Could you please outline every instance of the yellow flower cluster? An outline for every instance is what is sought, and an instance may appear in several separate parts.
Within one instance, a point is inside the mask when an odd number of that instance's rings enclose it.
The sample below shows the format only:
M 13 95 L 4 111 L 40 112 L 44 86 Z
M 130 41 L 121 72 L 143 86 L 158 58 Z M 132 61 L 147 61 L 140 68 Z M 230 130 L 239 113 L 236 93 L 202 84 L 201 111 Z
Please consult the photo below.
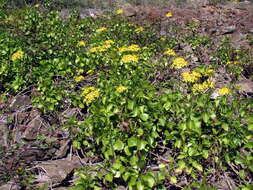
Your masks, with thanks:
M 209 76 L 213 74 L 214 72 L 214 70 L 213 69 L 209 69 L 200 73 L 204 76 Z
M 128 88 L 124 86 L 121 85 L 117 87 L 116 90 L 118 93 L 121 93 L 127 90 Z
M 223 95 L 227 95 L 231 93 L 231 90 L 229 88 L 225 87 L 218 89 L 218 94 Z
M 159 39 L 162 41 L 165 41 L 167 39 L 163 37 Z
M 144 31 L 144 28 L 142 27 L 138 27 L 140 28 L 136 28 L 135 31 L 136 32 L 138 33 Z
M 239 61 L 228 61 L 227 64 L 230 65 L 236 65 L 240 63 Z
M 81 74 L 80 76 L 75 76 L 74 79 L 76 82 L 80 82 L 80 81 L 84 80 L 84 78 Z
M 102 27 L 98 29 L 97 28 L 96 33 L 99 33 L 107 30 L 107 28 L 106 27 Z
M 36 8 L 38 8 L 42 5 L 38 4 L 35 4 L 34 7 Z
M 138 62 L 139 58 L 137 55 L 133 55 L 129 54 L 128 55 L 124 55 L 121 60 L 123 63 Z
M 139 45 L 134 44 L 126 47 L 119 48 L 119 51 L 120 53 L 129 51 L 130 52 L 136 52 L 140 50 L 141 48 L 140 49 Z
M 88 75 L 93 73 L 93 70 L 89 70 L 85 73 L 87 74 L 88 74 Z
M 182 73 L 183 81 L 186 82 L 194 83 L 194 82 L 198 81 L 201 76 L 202 75 L 198 72 L 192 71 L 194 72 L 189 73 L 191 72 L 184 72 Z
M 106 44 L 104 45 L 90 48 L 89 51 L 90 52 L 92 53 L 97 52 L 104 52 L 108 50 L 111 46 L 110 44 Z
M 165 16 L 168 18 L 173 16 L 174 15 L 170 12 L 168 12 Z
M 214 88 L 215 86 L 214 82 L 212 82 L 212 81 L 208 79 L 208 80 L 205 81 L 201 84 L 194 84 L 192 88 L 192 90 L 194 93 L 197 92 L 203 92 L 210 88 Z
M 24 56 L 24 52 L 21 50 L 16 51 L 13 55 L 12 53 L 11 60 L 13 61 L 17 61 L 15 60 L 22 59 Z
M 114 41 L 112 40 L 107 40 L 103 43 L 108 44 L 114 44 Z
M 118 9 L 117 11 L 116 9 L 116 13 L 115 11 L 116 15 L 124 14 L 123 13 L 123 9 Z
M 95 99 L 99 97 L 99 90 L 94 87 L 86 87 L 88 88 L 84 88 L 82 94 L 84 97 L 83 101 L 87 103 L 88 104 L 95 100 Z
M 79 41 L 77 44 L 77 46 L 81 47 L 79 46 L 85 46 L 86 44 L 87 43 L 83 41 Z
M 177 69 L 179 69 L 188 65 L 189 64 L 185 59 L 181 57 L 179 57 L 175 58 L 172 62 L 172 63 L 171 67 Z
M 175 56 L 176 55 L 175 51 L 169 48 L 167 48 L 164 53 L 166 55 Z

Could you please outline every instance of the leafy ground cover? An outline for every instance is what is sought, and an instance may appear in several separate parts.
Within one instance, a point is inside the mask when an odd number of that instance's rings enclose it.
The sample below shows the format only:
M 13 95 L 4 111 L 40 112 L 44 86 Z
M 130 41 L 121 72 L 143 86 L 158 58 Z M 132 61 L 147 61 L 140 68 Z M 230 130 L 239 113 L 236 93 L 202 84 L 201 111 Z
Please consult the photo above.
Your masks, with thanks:
M 17 110 L 38 113 L 49 124 L 52 131 L 60 133 L 64 140 L 63 130 L 68 134 L 67 144 L 72 146 L 62 157 L 69 153 L 77 155 L 84 166 L 74 172 L 74 183 L 69 182 L 73 189 L 115 189 L 123 188 L 140 190 L 145 189 L 225 189 L 224 182 L 229 189 L 252 189 L 253 161 L 253 111 L 252 92 L 241 83 L 242 79 L 252 81 L 252 48 L 235 48 L 227 36 L 221 36 L 218 42 L 212 39 L 210 35 L 204 35 L 197 32 L 202 23 L 198 20 L 194 19 L 182 26 L 172 22 L 174 12 L 166 12 L 154 23 L 141 25 L 123 16 L 124 10 L 120 9 L 113 12 L 104 13 L 96 18 L 89 17 L 81 19 L 76 11 L 66 20 L 61 19 L 57 10 L 48 10 L 38 4 L 25 9 L 9 10 L 1 7 L 0 24 L 0 64 L 1 122 L 6 115 L 6 124 L 9 129 L 18 128 L 29 128 L 27 123 L 9 115 Z M 33 172 L 25 170 L 30 161 L 21 164 L 23 159 L 9 162 L 8 157 L 19 156 L 14 150 L 29 144 L 32 138 L 22 135 L 23 140 L 12 140 L 13 144 L 9 147 L 3 146 L 0 150 L 2 156 L 0 178 L 3 183 L 11 179 L 16 179 L 24 188 L 33 189 L 35 184 L 29 186 Z M 48 149 L 53 143 L 46 138 L 55 134 L 35 134 L 41 145 L 43 156 L 37 156 L 34 161 L 46 160 Z M 21 95 L 30 98 L 32 103 L 21 109 L 12 103 Z M 68 109 L 77 110 L 77 112 L 62 120 L 61 113 Z M 160 36 L 157 31 L 162 27 L 166 35 Z M 249 45 L 252 46 L 252 35 L 248 36 Z M 22 118 L 35 117 L 31 114 Z M 232 33 L 228 28 L 224 33 Z M 10 133 L 7 140 L 12 138 Z M 25 101 L 24 97 L 19 104 Z

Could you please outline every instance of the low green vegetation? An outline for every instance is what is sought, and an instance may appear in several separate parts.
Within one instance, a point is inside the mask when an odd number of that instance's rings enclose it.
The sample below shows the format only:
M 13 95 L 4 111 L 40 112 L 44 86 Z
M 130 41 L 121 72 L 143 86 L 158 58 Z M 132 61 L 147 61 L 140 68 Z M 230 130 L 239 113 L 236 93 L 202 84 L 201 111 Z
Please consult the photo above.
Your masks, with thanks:
M 179 38 L 159 38 L 152 26 L 139 26 L 122 17 L 120 11 L 95 18 L 79 19 L 74 12 L 68 20 L 62 20 L 56 11 L 41 10 L 38 6 L 7 12 L 2 7 L 0 16 L 0 93 L 2 97 L 10 97 L 20 93 L 25 92 L 32 97 L 33 106 L 38 108 L 46 114 L 57 114 L 69 107 L 77 107 L 83 113 L 83 117 L 73 117 L 62 126 L 68 129 L 72 133 L 74 149 L 84 150 L 85 156 L 91 158 L 92 164 L 88 165 L 75 173 L 79 177 L 73 189 L 115 189 L 121 185 L 126 186 L 130 189 L 165 189 L 172 186 L 177 186 L 184 175 L 188 180 L 187 184 L 194 182 L 191 187 L 187 185 L 184 189 L 214 189 L 202 179 L 217 175 L 221 172 L 232 172 L 239 189 L 252 189 L 251 183 L 253 172 L 253 104 L 252 99 L 246 98 L 238 93 L 238 87 L 234 85 L 239 78 L 244 65 L 252 64 L 252 60 L 247 51 L 233 49 L 228 40 L 224 39 L 219 48 L 213 54 L 212 62 L 207 64 L 201 62 L 191 63 L 186 54 L 177 48 L 180 42 L 187 42 L 193 47 L 193 51 L 197 53 L 199 47 L 212 48 L 212 41 L 207 37 L 198 35 Z M 220 68 L 225 69 L 232 78 L 231 84 L 217 87 L 214 78 Z M 211 96 L 214 91 L 219 95 L 215 99 Z M 92 162 L 95 157 L 97 162 Z

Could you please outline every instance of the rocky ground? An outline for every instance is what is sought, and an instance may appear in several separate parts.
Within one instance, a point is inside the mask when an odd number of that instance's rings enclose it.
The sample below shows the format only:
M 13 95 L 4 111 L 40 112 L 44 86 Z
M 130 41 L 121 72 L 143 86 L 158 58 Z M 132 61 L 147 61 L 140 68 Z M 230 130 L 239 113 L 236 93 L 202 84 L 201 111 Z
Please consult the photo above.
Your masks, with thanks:
M 33 189 L 38 189 L 46 182 L 50 184 L 50 188 L 57 189 L 63 189 L 73 183 L 73 172 L 84 165 L 89 163 L 89 158 L 83 157 L 81 152 L 74 149 L 72 145 L 71 133 L 75 133 L 75 131 L 71 132 L 63 128 L 59 128 L 64 121 L 74 115 L 79 116 L 83 115 L 78 108 L 65 110 L 56 116 L 44 115 L 38 110 L 33 108 L 30 97 L 23 92 L 8 100 L 7 104 L 0 101 L 0 110 L 5 110 L 4 113 L 0 113 L 0 134 L 2 137 L 0 140 L 0 180 L 0 190 Z M 205 4 L 200 7 L 195 4 L 188 4 L 188 7 L 182 8 L 171 6 L 161 8 L 157 7 L 134 6 L 126 3 L 123 7 L 125 16 L 132 20 L 141 24 L 151 24 L 156 30 L 158 35 L 162 37 L 179 36 L 186 32 L 193 34 L 201 34 L 210 36 L 217 46 L 224 36 L 230 38 L 234 47 L 239 49 L 249 49 L 253 57 L 253 3 L 247 1 L 239 3 L 229 3 L 214 6 Z M 253 65 L 248 65 L 244 70 L 242 78 L 240 82 L 242 87 L 241 91 L 251 98 L 253 93 Z M 200 49 L 198 54 L 192 55 L 191 59 L 200 60 L 206 63 L 210 61 L 210 56 L 212 53 L 210 49 Z M 223 176 L 224 180 L 216 186 L 222 189 L 233 189 L 234 185 L 233 179 Z M 103 14 L 103 10 L 88 9 L 81 11 L 80 17 L 91 16 L 95 17 Z M 192 52 L 195 48 L 187 44 L 181 43 L 178 48 L 186 52 Z M 174 14 L 171 19 L 163 20 L 163 15 L 170 11 Z M 217 77 L 222 82 L 227 82 L 221 70 Z M 61 11 L 60 15 L 64 18 L 68 17 L 69 11 L 65 9 Z M 174 29 L 168 30 L 169 25 L 182 28 L 180 32 Z

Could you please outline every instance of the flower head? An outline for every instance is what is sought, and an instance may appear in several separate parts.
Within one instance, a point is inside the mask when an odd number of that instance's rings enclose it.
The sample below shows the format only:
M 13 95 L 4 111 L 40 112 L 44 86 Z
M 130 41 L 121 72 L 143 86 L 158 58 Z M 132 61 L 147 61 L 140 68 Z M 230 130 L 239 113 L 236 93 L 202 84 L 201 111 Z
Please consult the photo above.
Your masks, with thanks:
M 192 90 L 194 93 L 199 92 L 203 92 L 210 88 L 214 88 L 215 85 L 214 82 L 209 79 L 200 84 L 194 84 L 192 88 Z
M 107 28 L 106 27 L 102 27 L 98 29 L 97 28 L 96 33 L 99 33 L 107 30 Z
M 117 14 L 115 15 L 117 15 L 123 14 L 123 9 L 117 9 L 115 13 Z
M 83 41 L 79 41 L 77 44 L 77 46 L 85 46 L 86 44 L 87 43 Z
M 231 90 L 229 88 L 225 87 L 218 89 L 218 94 L 223 95 L 227 95 L 231 93 Z
M 194 83 L 194 82 L 198 81 L 201 76 L 201 74 L 197 72 L 193 71 L 194 72 L 189 73 L 191 72 L 184 72 L 182 73 L 183 81 L 186 82 Z
M 128 55 L 124 55 L 121 60 L 123 63 L 138 62 L 139 58 L 137 55 L 133 55 L 129 54 Z
M 144 28 L 142 27 L 138 27 L 140 28 L 136 28 L 135 31 L 136 32 L 138 33 L 144 31 Z
M 84 80 L 84 78 L 81 74 L 80 76 L 75 76 L 74 79 L 76 82 L 80 82 L 80 81 Z
M 119 51 L 120 53 L 129 51 L 130 52 L 135 52 L 140 50 L 141 48 L 140 49 L 139 45 L 133 44 L 132 45 L 125 47 L 119 48 Z
M 97 52 L 104 52 L 108 50 L 111 46 L 110 44 L 106 44 L 104 45 L 90 48 L 89 51 L 90 52 L 92 53 Z
M 12 53 L 11 60 L 14 61 L 15 61 L 23 58 L 24 56 L 24 52 L 21 50 L 16 51 L 13 55 Z
M 114 44 L 114 41 L 112 40 L 107 40 L 103 43 L 108 44 Z
M 34 6 L 35 8 L 39 8 L 40 6 L 40 4 L 35 4 Z
M 95 99 L 99 97 L 100 93 L 99 95 L 99 90 L 94 87 L 86 87 L 88 88 L 84 88 L 82 93 L 82 97 L 83 95 L 84 97 L 83 101 L 88 104 L 95 100 Z
M 127 90 L 128 88 L 124 86 L 121 85 L 117 87 L 116 90 L 118 93 L 121 93 Z
M 168 18 L 173 16 L 174 15 L 170 12 L 168 12 L 165 16 Z
M 164 53 L 166 55 L 175 56 L 176 55 L 175 51 L 169 48 L 167 48 Z
M 185 59 L 181 57 L 179 57 L 175 58 L 172 62 L 173 62 L 171 66 L 172 68 L 179 69 L 188 65 L 189 64 Z

